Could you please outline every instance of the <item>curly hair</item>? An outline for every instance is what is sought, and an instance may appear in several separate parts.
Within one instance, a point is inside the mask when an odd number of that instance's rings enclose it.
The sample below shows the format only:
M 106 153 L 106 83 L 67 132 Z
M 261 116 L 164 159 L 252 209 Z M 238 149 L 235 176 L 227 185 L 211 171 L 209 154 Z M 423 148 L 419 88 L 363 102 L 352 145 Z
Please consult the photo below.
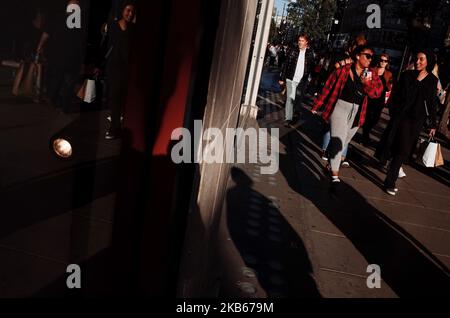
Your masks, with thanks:
M 437 60 L 435 53 L 430 49 L 426 48 L 422 49 L 418 49 L 416 52 L 416 55 L 420 53 L 422 53 L 426 56 L 427 62 L 427 64 L 426 69 L 428 73 L 432 73 L 432 72 Z

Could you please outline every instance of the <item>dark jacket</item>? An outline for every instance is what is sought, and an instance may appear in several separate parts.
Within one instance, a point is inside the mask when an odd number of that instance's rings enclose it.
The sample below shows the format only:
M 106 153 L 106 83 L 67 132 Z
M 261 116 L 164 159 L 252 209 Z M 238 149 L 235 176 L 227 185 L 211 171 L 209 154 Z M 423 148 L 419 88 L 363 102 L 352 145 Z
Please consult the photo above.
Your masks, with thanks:
M 286 61 L 281 73 L 280 76 L 283 81 L 287 79 L 292 80 L 295 74 L 297 63 L 299 57 L 299 53 L 300 53 L 298 48 L 294 48 L 288 52 Z M 313 70 L 314 66 L 314 55 L 312 49 L 308 48 L 307 47 L 305 55 L 305 67 L 304 74 L 301 81 L 306 81 Z
M 416 94 L 414 88 L 418 75 L 418 71 L 413 70 L 403 71 L 399 82 L 392 92 L 389 105 L 390 109 L 390 116 L 395 117 L 399 116 L 411 110 L 414 105 L 413 105 L 416 101 Z M 428 110 L 433 122 L 435 122 L 436 116 L 436 90 L 438 79 L 430 72 L 427 77 L 422 80 L 422 87 L 424 99 L 423 101 L 421 100 L 419 111 L 417 115 L 419 121 L 424 121 L 426 116 L 425 101 L 428 106 Z
M 401 122 L 405 120 L 411 120 L 412 117 L 417 124 L 417 130 L 409 138 L 412 143 L 417 140 L 424 125 L 426 116 L 425 103 L 426 102 L 429 115 L 433 124 L 431 128 L 436 128 L 436 95 L 437 79 L 433 74 L 429 73 L 427 77 L 423 79 L 421 87 L 423 100 L 416 98 L 417 94 L 415 86 L 418 72 L 413 70 L 409 70 L 402 73 L 399 83 L 393 89 L 389 104 L 389 113 L 391 118 L 381 138 L 375 153 L 375 157 L 384 162 L 391 158 L 394 147 L 394 141 Z

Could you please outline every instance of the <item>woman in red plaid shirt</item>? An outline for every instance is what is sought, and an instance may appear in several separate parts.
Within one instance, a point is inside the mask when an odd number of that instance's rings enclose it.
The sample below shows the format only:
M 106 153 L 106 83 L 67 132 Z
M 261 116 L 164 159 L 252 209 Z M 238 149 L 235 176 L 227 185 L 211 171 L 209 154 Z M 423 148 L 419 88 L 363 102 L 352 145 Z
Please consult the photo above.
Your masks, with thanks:
M 329 166 L 332 176 L 332 182 L 340 182 L 339 175 L 339 169 L 341 162 L 342 151 L 348 144 L 356 133 L 359 127 L 363 125 L 365 119 L 367 106 L 368 97 L 373 98 L 377 98 L 381 96 L 383 89 L 383 85 L 377 73 L 372 69 L 368 69 L 373 56 L 373 50 L 367 46 L 357 46 L 353 52 L 354 63 L 346 65 L 334 71 L 329 77 L 321 93 L 315 100 L 311 111 L 316 114 L 319 108 L 323 107 L 322 117 L 325 121 L 330 123 L 331 131 L 331 141 L 328 149 L 329 161 Z

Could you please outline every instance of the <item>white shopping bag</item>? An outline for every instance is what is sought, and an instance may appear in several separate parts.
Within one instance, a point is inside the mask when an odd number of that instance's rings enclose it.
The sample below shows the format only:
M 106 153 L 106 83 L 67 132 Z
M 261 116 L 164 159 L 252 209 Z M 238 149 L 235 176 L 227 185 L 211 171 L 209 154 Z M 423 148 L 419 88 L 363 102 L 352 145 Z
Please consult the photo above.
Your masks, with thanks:
M 88 79 L 86 84 L 86 88 L 84 97 L 83 101 L 87 103 L 90 103 L 94 101 L 96 97 L 96 87 L 95 80 Z
M 1 65 L 4 66 L 15 68 L 19 68 L 21 64 L 21 63 L 18 62 L 13 60 L 3 60 L 2 62 L 1 60 Z
M 434 167 L 435 165 L 436 156 L 438 145 L 438 143 L 431 141 L 430 141 L 423 155 L 422 160 L 425 166 L 428 167 Z

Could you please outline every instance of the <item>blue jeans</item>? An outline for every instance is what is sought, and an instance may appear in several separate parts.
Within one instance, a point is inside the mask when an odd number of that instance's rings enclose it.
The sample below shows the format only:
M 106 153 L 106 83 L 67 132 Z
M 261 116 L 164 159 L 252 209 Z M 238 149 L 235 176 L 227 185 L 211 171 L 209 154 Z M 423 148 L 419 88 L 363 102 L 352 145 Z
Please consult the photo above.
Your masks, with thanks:
M 302 80 L 300 83 L 292 81 L 293 80 L 286 79 L 286 93 L 285 116 L 285 120 L 288 121 L 292 120 L 294 112 L 296 111 L 298 112 L 301 106 L 301 103 L 305 93 L 308 83 L 306 80 Z
M 286 81 L 286 90 L 287 90 L 286 94 L 285 115 L 285 120 L 291 120 L 293 119 L 294 105 L 297 93 L 297 87 L 299 83 L 298 82 L 294 82 L 288 79 Z

